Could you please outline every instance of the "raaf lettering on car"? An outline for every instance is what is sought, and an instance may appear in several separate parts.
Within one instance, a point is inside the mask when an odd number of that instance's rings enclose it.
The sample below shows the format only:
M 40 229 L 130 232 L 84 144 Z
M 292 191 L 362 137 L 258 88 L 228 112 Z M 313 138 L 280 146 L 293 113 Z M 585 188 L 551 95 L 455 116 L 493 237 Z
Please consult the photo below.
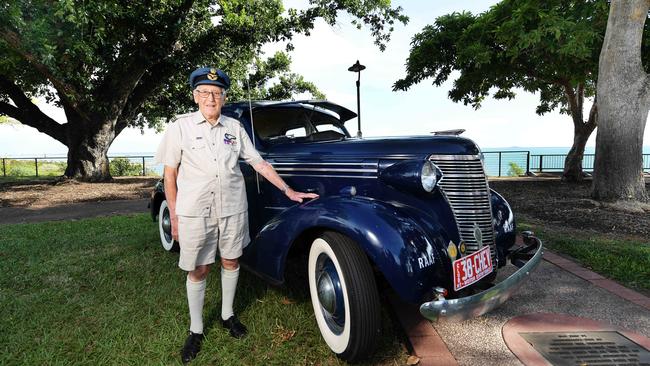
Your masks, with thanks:
M 420 256 L 418 258 L 418 264 L 420 269 L 423 269 L 430 266 L 434 264 L 435 262 L 432 245 L 430 244 L 428 240 L 427 239 L 427 243 L 426 252 L 422 252 Z

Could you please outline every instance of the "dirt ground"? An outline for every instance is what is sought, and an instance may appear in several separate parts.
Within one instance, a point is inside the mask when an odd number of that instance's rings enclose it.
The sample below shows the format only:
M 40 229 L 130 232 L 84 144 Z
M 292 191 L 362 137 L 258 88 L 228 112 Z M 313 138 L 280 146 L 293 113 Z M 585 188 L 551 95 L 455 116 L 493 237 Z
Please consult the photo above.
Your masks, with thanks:
M 646 240 L 650 235 L 650 204 L 635 210 L 602 204 L 590 198 L 591 181 L 587 181 L 577 184 L 562 183 L 559 179 L 532 179 L 524 178 L 515 180 L 509 179 L 499 179 L 490 181 L 490 187 L 504 196 L 519 219 L 524 218 L 530 221 L 538 221 L 558 227 L 594 231 L 608 234 L 641 237 Z M 650 184 L 646 183 L 646 190 L 650 192 Z
M 544 223 L 569 229 L 586 230 L 617 235 L 634 236 L 646 238 L 650 237 L 650 212 L 641 210 L 636 212 L 624 211 L 600 204 L 589 197 L 590 181 L 579 184 L 568 184 L 555 179 L 521 178 L 523 179 L 495 179 L 490 181 L 490 186 L 505 197 L 511 205 L 518 219 L 525 219 L 530 222 L 540 221 Z M 35 209 L 72 203 L 147 198 L 158 177 L 122 177 L 108 183 L 84 183 L 70 180 L 32 183 L 26 182 L 0 183 L 0 207 L 17 207 Z M 650 192 L 650 183 L 646 187 Z
M 0 183 L 0 207 L 42 208 L 74 203 L 148 198 L 155 183 L 160 178 L 154 177 L 116 177 L 112 182 L 102 183 L 89 183 L 70 180 L 62 180 L 27 182 L 20 182 Z

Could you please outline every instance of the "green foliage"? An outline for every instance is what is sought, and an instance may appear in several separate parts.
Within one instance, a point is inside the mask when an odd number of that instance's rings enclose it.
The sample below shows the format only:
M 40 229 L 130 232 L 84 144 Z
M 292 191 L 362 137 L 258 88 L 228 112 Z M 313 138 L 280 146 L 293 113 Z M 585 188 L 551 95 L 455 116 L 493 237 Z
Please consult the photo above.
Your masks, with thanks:
M 45 95 L 48 100 L 65 107 L 69 122 L 96 123 L 94 116 L 117 121 L 115 128 L 118 134 L 125 126 L 156 126 L 177 114 L 193 108 L 187 81 L 189 73 L 198 66 L 215 65 L 225 70 L 237 84 L 233 91 L 233 96 L 241 95 L 248 65 L 254 61 L 265 43 L 292 39 L 294 34 L 309 34 L 318 18 L 334 25 L 341 11 L 348 11 L 356 25 L 367 24 L 381 49 L 388 40 L 395 21 L 406 22 L 407 18 L 401 14 L 401 8 L 392 8 L 388 0 L 313 0 L 307 10 L 285 9 L 281 0 L 208 0 L 192 1 L 168 0 L 153 2 L 118 2 L 69 0 L 53 2 L 40 0 L 7 2 L 0 5 L 0 55 L 0 88 L 0 115 L 13 111 L 5 101 L 18 98 L 7 82 L 16 84 L 27 96 Z M 299 76 L 287 73 L 288 65 L 278 75 L 282 84 L 292 92 L 308 91 L 315 95 L 317 90 Z M 285 98 L 288 92 L 278 93 L 278 87 L 265 95 L 272 98 Z M 37 123 L 26 119 L 25 124 Z
M 111 160 L 110 159 L 109 168 L 111 176 L 136 176 L 142 174 L 142 164 L 133 163 L 127 158 L 115 158 Z
M 6 169 L 7 169 L 7 175 L 12 176 L 34 176 L 35 174 L 35 167 L 33 163 L 32 163 L 30 167 L 25 164 L 17 163 L 12 163 L 14 164 L 9 164 Z
M 511 176 L 516 177 L 525 175 L 525 173 L 524 169 L 514 162 L 509 162 L 509 169 L 507 173 L 508 176 Z
M 36 162 L 32 159 L 19 160 L 11 159 L 5 159 L 5 167 L 6 175 L 10 177 L 36 177 Z M 54 161 L 39 159 L 38 162 L 38 176 L 59 176 L 63 175 L 66 168 L 66 163 L 61 161 Z M 0 174 L 2 174 L 1 170 Z
M 185 275 L 177 266 L 178 254 L 165 252 L 160 246 L 157 223 L 152 223 L 149 214 L 34 224 L 0 225 L 0 307 L 4 310 L 0 322 L 0 343 L 3 347 L 0 357 L 1 365 L 127 365 L 180 364 L 180 350 L 187 334 L 189 322 L 185 290 Z M 207 337 L 201 352 L 192 365 L 345 365 L 330 352 L 318 331 L 308 293 L 300 281 L 305 277 L 297 273 L 288 273 L 286 287 L 272 287 L 249 272 L 241 271 L 234 310 L 249 329 L 249 335 L 243 340 L 233 340 L 218 322 L 220 311 L 220 282 L 213 272 L 207 282 L 204 325 Z M 367 364 L 402 365 L 408 356 L 400 343 L 399 327 L 384 313 L 382 319 L 384 331 L 380 336 L 376 354 Z
M 5 116 L 0 115 L 0 124 L 14 125 L 19 123 L 18 121 L 12 118 Z
M 248 77 L 250 78 L 232 86 L 228 94 L 229 100 L 239 100 L 248 99 L 249 95 L 248 90 L 248 83 L 250 86 L 250 98 L 254 100 L 287 100 L 292 99 L 297 95 L 304 93 L 309 93 L 312 99 L 325 99 L 325 95 L 312 83 L 307 81 L 300 75 L 290 72 L 291 60 L 287 53 L 283 52 L 278 52 L 266 60 L 256 57 L 255 62 L 255 72 Z M 279 80 L 272 85 L 268 85 L 275 79 Z
M 540 103 L 536 111 L 540 115 L 560 107 L 561 112 L 568 113 L 571 107 L 568 103 L 566 92 L 573 89 L 577 96 L 582 89 L 586 97 L 594 96 L 598 67 L 598 60 L 608 17 L 608 3 L 601 0 L 557 0 L 545 1 L 523 0 L 504 0 L 478 16 L 467 12 L 450 14 L 437 18 L 434 24 L 426 26 L 421 33 L 414 36 L 411 50 L 407 63 L 407 75 L 393 85 L 395 90 L 406 90 L 411 86 L 431 77 L 437 87 L 451 77 L 454 70 L 460 72 L 448 96 L 454 101 L 479 108 L 482 101 L 492 93 L 495 99 L 515 98 L 514 88 L 520 88 L 526 91 L 539 93 Z

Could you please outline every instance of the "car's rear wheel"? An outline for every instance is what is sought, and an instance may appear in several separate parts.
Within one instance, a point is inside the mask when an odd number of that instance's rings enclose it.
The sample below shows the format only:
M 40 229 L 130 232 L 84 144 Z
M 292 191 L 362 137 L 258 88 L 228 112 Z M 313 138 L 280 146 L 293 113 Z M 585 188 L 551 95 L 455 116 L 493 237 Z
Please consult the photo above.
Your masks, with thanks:
M 355 242 L 343 235 L 332 232 L 325 232 L 312 242 L 308 262 L 308 278 L 314 313 L 322 336 L 332 351 L 345 360 L 353 362 L 365 358 L 371 354 L 380 331 L 380 303 L 375 279 L 368 258 Z
M 173 239 L 172 234 L 171 222 L 170 211 L 166 200 L 163 200 L 160 206 L 158 218 L 159 226 L 159 231 L 161 243 L 163 247 L 166 251 L 179 251 L 179 243 Z

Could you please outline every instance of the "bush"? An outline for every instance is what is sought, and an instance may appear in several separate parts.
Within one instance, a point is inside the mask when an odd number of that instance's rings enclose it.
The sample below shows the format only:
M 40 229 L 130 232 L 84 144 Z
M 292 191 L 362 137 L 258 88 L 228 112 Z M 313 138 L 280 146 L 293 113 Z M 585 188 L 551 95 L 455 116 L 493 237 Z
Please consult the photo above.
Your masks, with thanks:
M 23 164 L 11 164 L 7 169 L 7 175 L 12 176 L 33 176 L 35 175 L 35 171 L 34 167 L 29 167 Z
M 508 176 L 521 176 L 525 175 L 524 169 L 522 168 L 514 162 L 509 162 L 509 169 L 507 173 Z
M 136 176 L 142 173 L 142 164 L 132 163 L 128 158 L 115 158 L 110 161 L 109 166 L 110 174 L 113 176 Z
M 51 161 L 45 160 L 43 161 L 39 160 L 38 168 L 39 170 L 39 176 L 59 176 L 63 175 L 65 171 L 67 166 L 67 162 L 57 161 Z

